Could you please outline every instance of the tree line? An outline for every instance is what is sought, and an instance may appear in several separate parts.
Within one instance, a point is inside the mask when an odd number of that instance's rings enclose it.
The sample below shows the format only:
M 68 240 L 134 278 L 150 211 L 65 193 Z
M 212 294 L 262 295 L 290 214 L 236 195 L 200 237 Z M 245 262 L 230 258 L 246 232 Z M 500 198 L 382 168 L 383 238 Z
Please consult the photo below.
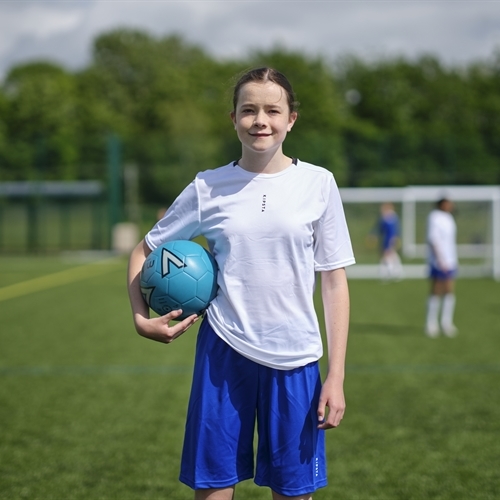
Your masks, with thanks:
M 107 143 L 112 135 L 121 142 L 121 162 L 137 164 L 140 174 L 141 198 L 144 202 L 169 203 L 198 171 L 216 167 L 238 158 L 240 146 L 229 118 L 235 76 L 252 66 L 269 65 L 283 71 L 292 81 L 300 102 L 299 118 L 285 145 L 286 154 L 326 167 L 334 173 L 340 186 L 401 186 L 412 184 L 500 184 L 500 50 L 486 60 L 458 67 L 447 67 L 431 54 L 411 61 L 402 57 L 367 61 L 349 54 L 332 62 L 277 46 L 267 51 L 253 52 L 239 60 L 217 60 L 200 47 L 189 43 L 178 36 L 155 37 L 143 31 L 120 29 L 102 34 L 94 40 L 91 61 L 84 70 L 72 72 L 52 62 L 37 61 L 12 67 L 0 87 L 0 180 L 65 179 L 106 179 Z

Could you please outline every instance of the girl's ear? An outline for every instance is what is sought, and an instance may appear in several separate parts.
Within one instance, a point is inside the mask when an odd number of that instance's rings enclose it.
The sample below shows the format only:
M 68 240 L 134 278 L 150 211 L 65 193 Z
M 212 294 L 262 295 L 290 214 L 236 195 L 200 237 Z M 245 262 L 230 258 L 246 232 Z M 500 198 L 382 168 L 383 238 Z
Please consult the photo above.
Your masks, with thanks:
M 294 111 L 290 113 L 288 126 L 287 128 L 287 132 L 290 132 L 294 124 L 298 117 L 298 113 Z
M 230 113 L 230 117 L 233 123 L 235 129 L 236 127 L 236 116 L 234 111 L 231 111 Z

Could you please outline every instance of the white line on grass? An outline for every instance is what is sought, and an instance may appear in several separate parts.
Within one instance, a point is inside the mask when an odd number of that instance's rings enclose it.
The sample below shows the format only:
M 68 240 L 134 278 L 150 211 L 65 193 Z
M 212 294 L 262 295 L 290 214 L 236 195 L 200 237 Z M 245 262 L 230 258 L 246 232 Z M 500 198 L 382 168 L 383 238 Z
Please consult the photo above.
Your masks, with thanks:
M 84 265 L 58 272 L 43 276 L 0 288 L 0 302 L 6 300 L 22 296 L 63 285 L 90 278 L 111 272 L 116 269 L 114 265 L 120 262 L 117 258 L 112 258 L 90 264 Z
M 14 367 L 0 367 L 0 376 L 62 376 L 66 375 L 70 376 L 93 375 L 123 375 L 152 374 L 156 375 L 177 373 L 175 374 L 191 374 L 193 366 L 112 366 L 101 366 L 95 365 L 93 366 L 36 366 Z
M 192 365 L 170 366 L 129 366 L 123 365 L 119 366 L 95 365 L 93 366 L 22 366 L 0 367 L 0 377 L 17 376 L 65 376 L 108 375 L 133 375 L 142 374 L 147 375 L 152 374 L 156 375 L 178 373 L 176 374 L 191 373 Z M 347 365 L 346 370 L 350 375 L 376 374 L 380 375 L 408 373 L 433 374 L 437 373 L 450 375 L 496 373 L 500 372 L 500 364 L 487 364 L 453 365 Z

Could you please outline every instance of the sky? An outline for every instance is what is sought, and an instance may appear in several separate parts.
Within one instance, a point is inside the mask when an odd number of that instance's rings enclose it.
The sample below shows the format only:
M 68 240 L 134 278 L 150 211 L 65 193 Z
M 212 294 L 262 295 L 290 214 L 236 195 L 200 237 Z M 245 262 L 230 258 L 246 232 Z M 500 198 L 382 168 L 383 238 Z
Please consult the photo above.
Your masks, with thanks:
M 212 56 L 223 59 L 244 57 L 251 51 L 271 48 L 275 45 L 313 55 L 319 55 L 331 62 L 345 54 L 354 54 L 367 59 L 402 55 L 412 59 L 424 54 L 434 54 L 446 65 L 460 65 L 491 58 L 496 47 L 500 51 L 500 0 L 224 0 L 0 0 L 0 78 L 4 78 L 11 66 L 35 60 L 50 60 L 61 64 L 72 71 L 85 67 L 91 59 L 92 40 L 99 34 L 121 27 L 140 29 L 156 36 L 180 35 L 186 42 L 202 46 Z

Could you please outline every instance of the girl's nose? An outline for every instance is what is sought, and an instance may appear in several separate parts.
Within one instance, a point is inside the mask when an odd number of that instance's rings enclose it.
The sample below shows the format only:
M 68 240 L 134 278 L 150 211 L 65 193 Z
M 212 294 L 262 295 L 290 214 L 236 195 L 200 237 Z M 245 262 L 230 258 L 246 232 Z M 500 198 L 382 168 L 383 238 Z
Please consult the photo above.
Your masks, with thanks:
M 262 127 L 265 126 L 265 121 L 264 117 L 265 113 L 261 112 L 259 112 L 255 115 L 254 124 L 254 125 L 258 127 Z

